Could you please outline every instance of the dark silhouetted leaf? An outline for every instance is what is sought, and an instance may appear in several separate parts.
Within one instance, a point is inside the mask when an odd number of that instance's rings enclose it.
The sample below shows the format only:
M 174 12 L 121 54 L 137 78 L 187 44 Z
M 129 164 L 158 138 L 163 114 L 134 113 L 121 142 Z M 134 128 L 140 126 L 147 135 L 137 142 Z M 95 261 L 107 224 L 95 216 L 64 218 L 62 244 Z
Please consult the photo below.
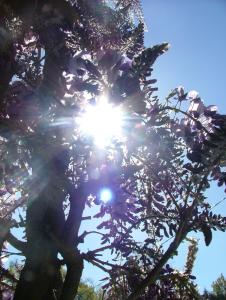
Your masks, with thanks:
M 206 246 L 209 246 L 210 242 L 211 244 L 212 238 L 212 233 L 211 229 L 208 225 L 204 224 L 201 226 L 202 233 L 203 231 Z

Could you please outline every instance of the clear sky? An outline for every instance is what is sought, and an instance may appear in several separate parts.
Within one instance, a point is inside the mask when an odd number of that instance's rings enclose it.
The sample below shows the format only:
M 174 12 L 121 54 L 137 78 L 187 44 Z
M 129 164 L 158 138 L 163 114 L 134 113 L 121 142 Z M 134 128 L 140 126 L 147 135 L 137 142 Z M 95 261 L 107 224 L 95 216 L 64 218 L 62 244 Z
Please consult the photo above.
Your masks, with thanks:
M 169 52 L 160 57 L 154 66 L 154 76 L 158 81 L 157 85 L 159 88 L 158 96 L 162 97 L 166 96 L 169 91 L 177 86 L 182 85 L 188 90 L 195 89 L 199 92 L 206 105 L 214 104 L 218 106 L 220 112 L 226 114 L 226 95 L 225 91 L 226 85 L 226 0 L 142 0 L 143 8 L 148 30 L 145 36 L 145 42 L 146 46 L 157 44 L 163 42 L 169 42 L 171 45 Z M 197 277 L 197 283 L 201 291 L 205 288 L 211 289 L 211 284 L 222 272 L 226 277 L 226 233 L 213 233 L 213 240 L 209 247 L 205 247 L 203 236 L 193 234 L 189 235 L 199 238 L 199 249 L 194 269 L 194 273 Z M 103 275 L 103 273 L 86 265 L 83 277 L 92 279 L 96 284 Z M 174 259 L 174 264 L 179 268 L 183 268 L 185 262 L 187 251 L 187 245 L 185 242 L 179 249 L 179 256 Z M 208 193 L 211 203 L 215 203 L 221 200 L 225 195 L 222 190 L 213 187 Z M 214 211 L 218 213 L 226 214 L 226 203 L 217 206 Z M 90 249 L 94 245 L 96 241 L 94 236 L 90 241 Z
M 158 80 L 159 91 L 161 95 L 166 95 L 169 90 L 181 84 L 187 89 L 195 89 L 199 91 L 201 96 L 207 104 L 215 104 L 219 106 L 220 111 L 226 113 L 226 95 L 224 90 L 226 85 L 226 0 L 221 0 L 142 0 L 143 8 L 147 25 L 149 30 L 146 34 L 145 39 L 146 46 L 168 41 L 172 46 L 168 53 L 159 58 L 154 67 L 155 72 L 154 74 Z
M 175 87 L 183 85 L 187 91 L 194 89 L 199 92 L 206 105 L 214 104 L 218 106 L 220 112 L 226 114 L 226 95 L 225 91 L 226 85 L 226 0 L 142 0 L 143 8 L 148 30 L 145 36 L 145 42 L 146 46 L 157 44 L 163 42 L 168 42 L 172 45 L 168 53 L 160 57 L 154 66 L 154 76 L 158 81 L 159 93 L 160 97 L 166 96 L 169 91 Z M 210 288 L 211 283 L 222 273 L 226 276 L 226 233 L 219 233 L 213 232 L 213 240 L 210 246 L 206 247 L 200 234 L 199 249 L 195 265 L 194 272 L 197 277 L 197 282 L 201 289 L 205 288 Z M 226 195 L 219 188 L 213 187 L 208 193 L 211 203 L 215 203 L 221 200 Z M 175 264 L 179 267 L 183 266 L 185 260 L 187 248 L 183 244 L 179 250 L 180 255 L 175 260 Z M 214 211 L 226 215 L 226 202 L 218 206 Z

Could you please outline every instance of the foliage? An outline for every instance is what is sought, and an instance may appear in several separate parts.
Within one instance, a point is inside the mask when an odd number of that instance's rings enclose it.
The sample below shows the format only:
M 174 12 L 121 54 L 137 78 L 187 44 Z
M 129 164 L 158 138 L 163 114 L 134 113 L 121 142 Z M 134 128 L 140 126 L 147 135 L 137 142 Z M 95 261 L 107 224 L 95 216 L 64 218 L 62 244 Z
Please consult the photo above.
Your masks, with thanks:
M 212 292 L 204 291 L 203 298 L 201 299 L 214 300 L 224 300 L 226 297 L 226 280 L 222 273 L 212 284 Z
M 57 0 L 23 0 L 19 1 L 3 0 L 0 4 L 0 97 L 1 101 L 0 108 L 0 191 L 1 195 L 0 222 L 0 243 L 3 255 L 7 250 L 6 241 L 24 256 L 25 264 L 16 283 L 15 300 L 36 300 L 47 299 L 72 300 L 76 296 L 85 261 L 105 271 L 107 275 L 104 287 L 106 297 L 110 298 L 113 288 L 123 293 L 123 299 L 131 300 L 146 297 L 160 299 L 177 299 L 179 289 L 195 293 L 191 271 L 193 261 L 188 262 L 185 273 L 176 272 L 169 264 L 169 259 L 174 256 L 181 242 L 193 231 L 202 232 L 207 246 L 211 243 L 213 230 L 226 230 L 226 218 L 213 213 L 204 193 L 215 180 L 219 186 L 225 186 L 226 180 L 225 164 L 226 160 L 225 148 L 226 116 L 219 114 L 215 106 L 205 106 L 197 92 L 186 93 L 182 87 L 177 88 L 165 99 L 160 101 L 156 95 L 156 80 L 152 78 L 153 65 L 156 59 L 168 50 L 169 45 L 165 43 L 146 48 L 143 43 L 144 27 L 139 1 L 131 0 L 118 1 L 84 0 L 71 1 Z M 104 149 L 97 149 L 94 138 L 81 130 L 78 121 L 85 113 L 87 106 L 97 106 L 103 97 L 107 98 L 112 108 L 119 107 L 123 114 L 122 137 L 116 136 Z M 92 250 L 81 251 L 80 247 L 92 233 L 101 237 Z M 80 232 L 81 223 L 88 222 L 91 217 L 99 223 L 96 230 Z M 100 191 L 107 186 L 112 192 L 112 199 L 107 203 L 101 200 Z M 2 281 L 6 284 L 11 275 L 1 262 Z M 85 206 L 99 210 L 94 216 L 84 217 Z M 145 237 L 141 243 L 135 237 L 138 230 Z M 60 271 L 62 265 L 67 267 L 66 277 L 62 278 Z M 139 22 L 133 22 L 133 15 L 139 18 Z M 102 128 L 108 124 L 106 118 Z M 25 235 L 20 240 L 22 230 Z M 122 282 L 126 289 L 121 289 Z
M 85 282 L 81 282 L 79 286 L 78 291 L 77 300 L 102 300 L 102 294 L 101 290 L 99 291 L 95 291 L 94 287 L 90 285 Z
M 155 283 L 147 287 L 143 292 L 137 299 L 140 300 L 157 299 L 181 299 L 185 300 L 194 299 L 202 299 L 198 292 L 197 287 L 194 282 L 195 277 L 191 274 L 197 250 L 197 241 L 194 239 L 188 239 L 189 243 L 190 243 L 184 272 L 171 268 L 167 263 L 158 279 L 155 282 Z M 107 299 L 111 300 L 115 300 L 117 299 L 121 300 L 125 299 L 130 290 L 134 289 L 135 286 L 138 285 L 140 280 L 139 275 L 135 278 L 128 270 L 128 273 L 121 277 L 117 278 L 117 282 L 111 281 L 111 288 L 108 290 Z M 140 268 L 136 263 L 135 258 L 134 261 L 130 261 L 130 266 L 136 270 Z
M 217 280 L 212 283 L 213 293 L 217 296 L 226 297 L 226 280 L 222 273 L 219 278 L 215 279 Z

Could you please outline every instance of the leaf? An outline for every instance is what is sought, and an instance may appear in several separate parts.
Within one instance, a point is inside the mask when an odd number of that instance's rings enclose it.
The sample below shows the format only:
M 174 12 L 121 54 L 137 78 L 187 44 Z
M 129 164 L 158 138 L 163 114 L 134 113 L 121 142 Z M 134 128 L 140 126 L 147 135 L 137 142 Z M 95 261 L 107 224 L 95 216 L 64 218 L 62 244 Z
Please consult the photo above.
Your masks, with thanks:
M 109 221 L 105 221 L 103 222 L 97 226 L 97 229 L 99 229 L 106 228 L 104 229 L 110 228 L 110 222 Z
M 171 223 L 169 226 L 169 232 L 170 236 L 174 236 L 174 235 L 176 231 L 176 225 Z
M 197 151 L 193 151 L 192 153 L 187 153 L 187 157 L 190 161 L 195 162 L 200 162 L 198 163 L 202 162 L 202 157 L 201 153 Z
M 158 202 L 154 201 L 153 203 L 156 208 L 160 211 L 162 212 L 164 209 L 165 205 L 162 204 Z
M 139 54 L 142 50 L 144 45 L 144 25 L 141 21 L 136 28 L 132 31 L 129 40 L 130 38 L 128 45 L 127 55 L 129 58 L 133 58 L 134 56 Z
M 85 66 L 88 71 L 96 77 L 99 78 L 101 77 L 101 74 L 98 70 L 97 66 L 96 66 L 91 62 L 89 60 L 85 60 Z
M 105 281 L 109 279 L 109 277 L 105 277 L 99 280 L 100 281 Z
M 98 94 L 98 85 L 96 84 L 94 85 L 90 83 L 80 81 L 76 81 L 73 85 L 74 88 L 79 91 L 87 91 L 94 94 Z
M 117 88 L 122 94 L 126 92 L 127 96 L 132 96 L 130 95 L 136 94 L 140 92 L 140 87 L 139 78 L 135 76 L 131 73 L 126 73 L 119 77 L 118 78 L 116 82 Z
M 1 197 L 8 193 L 9 192 L 5 189 L 1 189 L 3 190 L 0 190 L 0 197 Z
M 147 239 L 146 238 L 144 242 L 146 243 L 144 244 L 154 244 L 155 243 L 155 239 L 148 238 Z
M 166 100 L 168 100 L 176 95 L 177 95 L 177 90 L 175 89 L 173 90 L 167 95 Z
M 122 168 L 122 171 L 125 179 L 127 179 L 134 176 L 135 173 L 140 171 L 143 167 L 138 165 L 129 165 L 127 166 Z
M 104 69 L 108 70 L 109 69 L 118 62 L 120 58 L 120 54 L 115 50 L 110 50 L 110 49 L 106 51 L 99 61 L 99 66 L 103 68 Z
M 19 212 L 19 216 L 20 222 L 17 224 L 21 227 L 25 227 L 26 225 L 25 221 Z
M 105 210 L 100 209 L 102 210 L 98 213 L 94 215 L 94 218 L 99 218 L 104 216 L 105 214 Z
M 209 246 L 210 242 L 211 244 L 212 238 L 212 233 L 211 229 L 208 225 L 204 224 L 203 223 L 201 227 L 201 231 L 202 231 L 204 235 L 205 241 L 206 246 Z
M 146 48 L 140 55 L 135 58 L 135 62 L 134 69 L 139 73 L 142 75 L 148 75 L 148 71 L 150 71 L 150 68 L 154 63 L 157 58 L 164 53 L 169 49 L 169 44 L 167 43 L 161 43 L 163 44 L 156 45 L 151 48 Z

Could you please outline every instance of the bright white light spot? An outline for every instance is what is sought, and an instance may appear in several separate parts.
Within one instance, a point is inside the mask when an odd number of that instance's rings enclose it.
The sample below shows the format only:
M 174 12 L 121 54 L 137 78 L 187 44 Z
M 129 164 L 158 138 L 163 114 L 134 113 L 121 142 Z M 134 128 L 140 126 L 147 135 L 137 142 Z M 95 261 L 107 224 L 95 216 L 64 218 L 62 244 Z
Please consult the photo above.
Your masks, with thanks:
M 4 265 L 8 260 L 9 258 L 6 256 L 1 258 L 1 261 Z
M 112 200 L 113 196 L 112 192 L 111 190 L 107 188 L 103 188 L 100 192 L 100 200 L 106 203 Z
M 103 148 L 107 146 L 111 143 L 113 138 L 119 139 L 123 133 L 121 132 L 122 126 L 122 113 L 119 107 L 115 107 L 107 101 L 106 97 L 102 96 L 99 100 L 96 105 L 88 105 L 83 115 L 78 118 L 77 119 L 80 129 L 83 134 L 92 136 L 96 145 L 101 148 Z

